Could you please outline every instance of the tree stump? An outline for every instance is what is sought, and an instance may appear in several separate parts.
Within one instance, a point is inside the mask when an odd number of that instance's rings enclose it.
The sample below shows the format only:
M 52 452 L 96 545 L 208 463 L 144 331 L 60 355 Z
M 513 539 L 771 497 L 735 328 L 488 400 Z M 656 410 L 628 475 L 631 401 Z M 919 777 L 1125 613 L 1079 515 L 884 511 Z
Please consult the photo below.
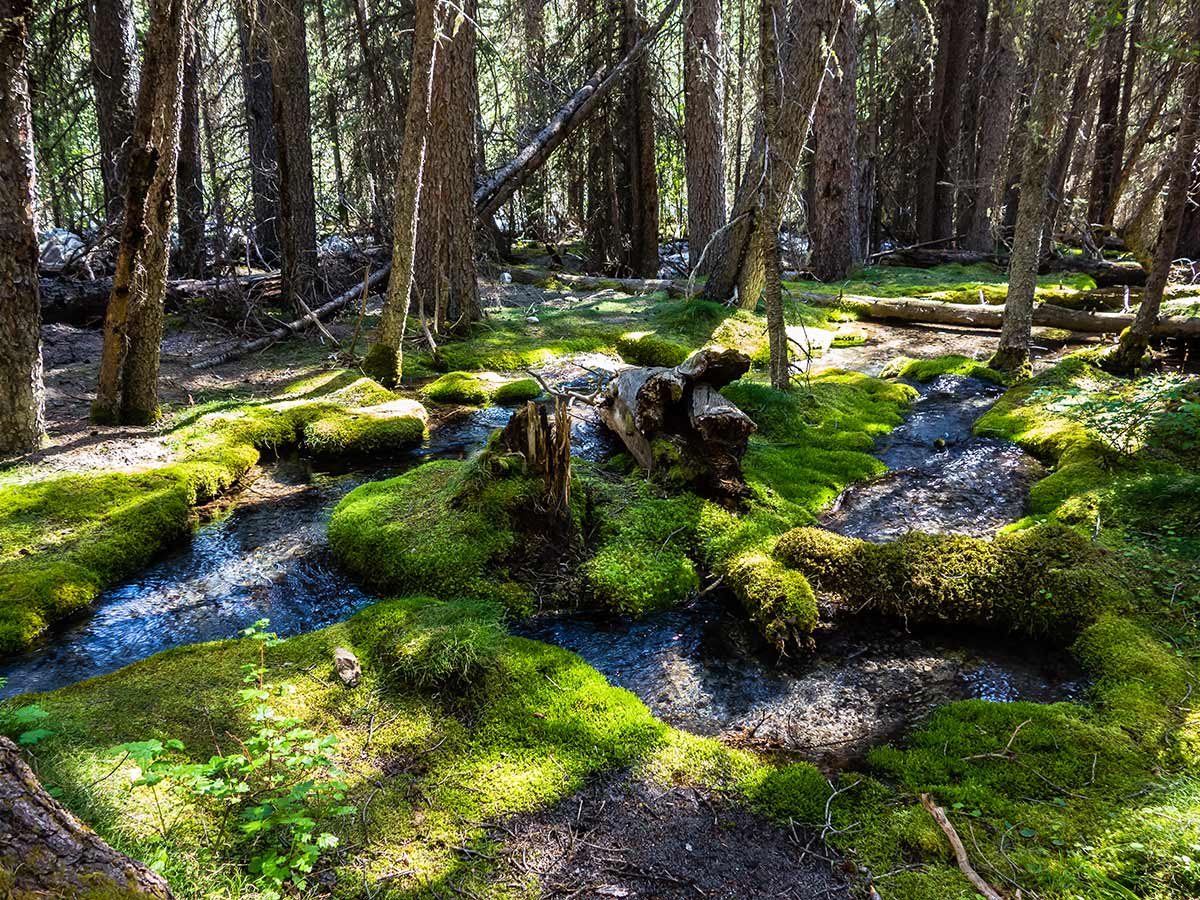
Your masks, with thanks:
M 172 900 L 173 895 L 166 881 L 143 864 L 123 855 L 109 846 L 46 792 L 11 741 L 0 736 L 0 885 L 12 896 L 76 897 L 84 895 Z
M 501 433 L 496 446 L 502 451 L 519 455 L 522 459 L 525 474 L 542 478 L 544 486 L 543 501 L 545 509 L 553 523 L 565 527 L 570 521 L 571 450 L 570 441 L 571 419 L 567 401 L 561 397 L 556 397 L 554 405 L 554 416 L 551 422 L 546 406 L 530 401 L 515 412 Z
M 605 424 L 619 436 L 635 460 L 650 474 L 686 484 L 703 492 L 730 497 L 740 496 L 745 490 L 740 463 L 756 425 L 745 413 L 720 394 L 718 389 L 743 376 L 750 366 L 750 359 L 736 350 L 707 348 L 697 352 L 675 368 L 650 367 L 626 369 L 611 381 L 603 393 L 598 409 Z

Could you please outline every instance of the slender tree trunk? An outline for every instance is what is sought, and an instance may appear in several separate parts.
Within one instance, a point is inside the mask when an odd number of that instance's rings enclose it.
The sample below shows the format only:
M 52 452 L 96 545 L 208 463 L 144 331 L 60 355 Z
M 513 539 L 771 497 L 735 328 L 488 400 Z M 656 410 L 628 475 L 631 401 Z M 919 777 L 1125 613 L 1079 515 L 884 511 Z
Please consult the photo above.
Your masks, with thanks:
M 266 0 L 273 95 L 273 120 L 275 128 L 279 189 L 279 213 L 278 232 L 280 240 L 282 293 L 300 312 L 315 296 L 317 263 L 309 73 L 305 27 L 304 0 Z
M 363 361 L 363 371 L 388 386 L 398 383 L 402 374 L 402 341 L 412 298 L 419 219 L 421 211 L 435 69 L 438 55 L 437 34 L 439 0 L 416 0 L 411 81 L 405 121 L 405 129 L 395 191 L 392 270 L 375 342 Z
M 157 416 L 157 378 L 161 340 L 178 147 L 186 12 L 184 0 L 151 0 L 148 32 L 131 149 L 122 234 L 105 322 L 98 388 L 92 414 L 95 421 L 145 425 Z
M 655 152 L 656 146 L 653 101 L 655 81 L 650 61 L 646 55 L 641 55 L 631 68 L 623 118 L 628 125 L 625 150 L 630 156 L 628 176 L 630 191 L 626 216 L 626 231 L 631 241 L 625 268 L 635 276 L 652 277 L 658 274 L 659 262 L 659 203 Z M 625 0 L 621 52 L 622 58 L 631 52 L 648 27 L 638 0 Z
M 0 0 L 0 456 L 31 451 L 39 445 L 44 431 L 44 403 L 40 330 L 41 320 L 38 273 L 38 247 L 34 212 L 36 196 L 30 98 L 27 67 L 32 0 Z
M 138 65 L 137 42 L 134 24 L 134 5 L 132 0 L 87 0 L 92 84 L 95 96 L 102 180 L 104 185 L 106 218 L 110 222 L 119 222 L 126 187 L 129 147 L 133 129 L 134 105 L 138 89 Z
M 1013 117 L 1013 105 L 1017 84 L 1017 57 L 1014 42 L 1017 18 L 1009 0 L 1002 0 L 995 12 L 992 29 L 995 39 L 990 48 L 985 66 L 984 100 L 981 104 L 971 220 L 964 240 L 959 243 L 966 249 L 988 252 L 994 251 L 998 238 L 997 229 L 1004 186 L 1002 182 L 1004 154 Z
M 326 79 L 326 88 L 324 98 L 325 125 L 328 132 L 333 157 L 338 221 L 343 229 L 349 229 L 348 205 L 341 145 L 336 84 L 330 62 L 324 0 L 318 0 L 315 4 L 317 16 L 319 48 L 322 66 Z
M 720 261 L 705 287 L 705 297 L 722 302 L 738 292 L 742 306 L 756 306 L 763 289 L 764 249 L 778 243 L 778 235 L 761 221 L 761 197 L 767 185 L 782 204 L 791 192 L 794 176 L 804 146 L 844 0 L 793 0 L 785 27 L 780 24 L 780 113 L 776 121 L 774 159 L 779 164 L 768 168 L 764 161 L 764 139 L 761 120 L 757 127 L 755 141 L 733 204 L 730 226 L 713 246 Z
M 977 196 L 975 185 L 978 157 L 978 135 L 981 104 L 983 99 L 984 71 L 988 48 L 988 18 L 989 0 L 976 0 L 972 16 L 970 33 L 971 47 L 970 61 L 963 94 L 963 105 L 960 149 L 959 186 L 956 215 L 956 234 L 961 237 L 968 234 Z
M 1103 228 L 1111 226 L 1111 222 L 1104 219 L 1122 162 L 1121 156 L 1124 136 L 1119 133 L 1119 118 L 1122 89 L 1122 70 L 1126 33 L 1123 17 L 1106 29 L 1102 44 L 1101 78 L 1093 173 L 1089 190 L 1088 219 L 1093 226 Z
M 786 164 L 779 151 L 784 149 L 780 140 L 781 108 L 779 75 L 780 65 L 779 33 L 784 29 L 784 0 L 760 0 L 760 38 L 759 43 L 764 182 L 760 195 L 759 212 L 764 274 L 764 289 L 769 345 L 769 367 L 771 386 L 778 390 L 787 390 L 790 386 L 790 367 L 786 328 L 782 304 L 779 235 L 783 201 L 779 181 L 772 177 L 779 166 Z
M 363 88 L 368 107 L 372 111 L 366 129 L 366 149 L 365 160 L 370 188 L 369 193 L 372 233 L 377 241 L 386 240 L 388 229 L 389 193 L 387 189 L 387 159 L 394 145 L 388 139 L 385 127 L 381 127 L 382 111 L 387 104 L 379 83 L 386 66 L 371 42 L 365 0 L 352 0 L 351 4 L 355 19 L 355 32 L 366 71 Z
M 1106 368 L 1121 374 L 1132 374 L 1139 367 L 1146 352 L 1156 322 L 1183 226 L 1189 193 L 1193 183 L 1198 133 L 1200 129 L 1200 58 L 1196 55 L 1200 48 L 1200 0 L 1190 2 L 1191 18 L 1190 49 L 1193 54 L 1185 69 L 1187 74 L 1181 108 L 1181 119 L 1172 161 L 1162 224 L 1154 254 L 1153 262 L 1138 311 L 1132 326 L 1121 335 L 1119 346 L 1106 363 Z
M 1068 0 L 1038 0 L 1032 11 L 1031 31 L 1035 37 L 1036 65 L 1032 85 L 1020 185 L 1020 193 L 1009 272 L 1009 285 L 998 349 L 990 363 L 994 368 L 1019 376 L 1028 374 L 1033 304 L 1043 236 L 1047 189 L 1058 103 L 1070 56 L 1066 28 Z
M 858 33 L 856 3 L 845 2 L 841 22 L 834 43 L 835 60 L 825 75 L 817 104 L 813 127 L 815 150 L 813 156 L 813 201 L 810 207 L 811 270 L 819 280 L 832 281 L 846 278 L 852 267 L 862 261 L 859 215 L 856 102 Z
M 1047 206 L 1045 217 L 1045 232 L 1042 243 L 1042 256 L 1050 256 L 1054 251 L 1054 242 L 1058 219 L 1065 199 L 1064 194 L 1069 165 L 1073 155 L 1076 139 L 1082 125 L 1092 66 L 1092 54 L 1088 51 L 1079 65 L 1071 92 L 1066 122 L 1061 139 L 1053 157 L 1048 177 Z
M 269 268 L 279 261 L 279 190 L 276 137 L 272 111 L 274 106 L 266 8 L 266 0 L 237 0 L 236 5 L 241 63 L 241 75 L 245 106 L 253 214 L 253 238 L 261 262 Z
M 690 267 L 705 275 L 713 270 L 716 260 L 711 251 L 700 259 L 710 240 L 726 223 L 724 136 L 724 107 L 723 42 L 720 0 L 689 0 L 684 6 L 685 171 L 687 186 L 687 230 Z
M 204 201 L 202 152 L 200 132 L 200 88 L 201 70 L 199 35 L 194 28 L 188 28 L 183 74 L 181 125 L 179 141 L 179 158 L 176 177 L 178 202 L 177 211 L 179 242 L 177 268 L 181 277 L 206 278 L 205 205 Z
M 521 8 L 525 52 L 521 144 L 527 144 L 540 130 L 550 112 L 546 94 L 547 84 L 545 32 L 545 12 L 546 0 L 523 0 Z M 525 213 L 525 227 L 530 239 L 536 241 L 547 241 L 550 236 L 547 225 L 548 183 L 547 173 L 542 169 L 531 175 L 522 188 L 522 196 Z

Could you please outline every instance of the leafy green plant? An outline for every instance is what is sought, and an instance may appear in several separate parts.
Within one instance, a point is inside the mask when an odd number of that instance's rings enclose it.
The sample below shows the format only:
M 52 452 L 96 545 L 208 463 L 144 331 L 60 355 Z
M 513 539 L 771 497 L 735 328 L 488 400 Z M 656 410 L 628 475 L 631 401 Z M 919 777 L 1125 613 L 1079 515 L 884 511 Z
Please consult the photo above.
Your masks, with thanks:
M 162 838 L 170 839 L 173 823 L 168 822 L 161 802 L 160 785 L 167 786 L 188 802 L 207 807 L 218 825 L 209 832 L 209 851 L 216 856 L 243 859 L 262 896 L 278 899 L 288 887 L 303 891 L 320 856 L 338 845 L 337 837 L 322 828 L 333 817 L 350 815 L 356 810 L 345 803 L 347 787 L 331 754 L 337 739 L 300 726 L 300 720 L 279 712 L 274 703 L 296 692 L 293 684 L 267 681 L 266 651 L 280 640 L 266 629 L 269 620 L 263 619 L 242 633 L 258 644 L 257 660 L 242 666 L 244 687 L 238 691 L 239 705 L 249 710 L 254 731 L 237 739 L 239 752 L 210 758 L 206 763 L 191 763 L 179 757 L 185 747 L 180 740 L 147 740 L 117 745 L 111 752 L 135 762 L 130 785 L 150 790 Z
M 8 704 L 0 705 L 0 733 L 15 735 L 18 743 L 24 746 L 34 746 L 55 733 L 44 726 L 50 714 L 37 703 L 16 706 Z M 7 685 L 7 679 L 0 677 L 0 689 Z

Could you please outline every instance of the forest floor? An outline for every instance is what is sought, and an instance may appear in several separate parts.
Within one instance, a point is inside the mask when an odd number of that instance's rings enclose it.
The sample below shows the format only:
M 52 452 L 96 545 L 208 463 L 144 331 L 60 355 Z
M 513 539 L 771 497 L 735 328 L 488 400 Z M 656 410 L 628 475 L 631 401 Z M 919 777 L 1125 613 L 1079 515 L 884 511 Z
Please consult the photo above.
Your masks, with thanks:
M 316 734 L 333 734 L 354 814 L 346 822 L 324 821 L 341 843 L 313 874 L 311 887 L 343 897 L 853 897 L 920 900 L 973 897 L 917 796 L 930 791 L 947 809 L 986 878 L 1024 897 L 1183 900 L 1200 890 L 1200 721 L 1190 707 L 1200 646 L 1200 543 L 1194 512 L 1200 486 L 1195 389 L 1159 374 L 1130 383 L 1147 410 L 1134 449 L 1114 453 L 1104 399 L 1124 391 L 1087 362 L 1096 342 L 1064 344 L 1062 334 L 1039 332 L 1035 381 L 1011 388 L 975 429 L 986 440 L 1014 441 L 1048 467 L 1022 517 L 990 542 L 952 535 L 865 545 L 809 528 L 848 484 L 881 477 L 885 465 L 867 453 L 900 422 L 917 392 L 895 380 L 980 374 L 995 332 L 857 321 L 836 311 L 789 305 L 789 334 L 814 350 L 803 390 L 781 398 L 763 386 L 759 370 L 727 392 L 760 423 L 745 462 L 752 498 L 741 516 L 593 461 L 579 463 L 586 542 L 550 580 L 624 614 L 694 606 L 702 584 L 739 616 L 766 625 L 737 560 L 790 586 L 801 572 L 812 581 L 820 620 L 869 607 L 875 644 L 891 629 L 914 643 L 927 627 L 1005 632 L 1069 662 L 1068 702 L 1031 702 L 1007 688 L 906 719 L 901 737 L 819 771 L 785 742 L 748 740 L 655 718 L 658 697 L 616 688 L 622 676 L 547 643 L 505 636 L 501 620 L 528 614 L 524 522 L 518 487 L 497 479 L 458 497 L 447 492 L 471 483 L 471 462 L 416 464 L 391 444 L 341 443 L 342 465 L 399 477 L 358 488 L 337 506 L 328 540 L 351 576 L 377 591 L 352 618 L 289 638 L 268 650 L 269 677 L 294 684 L 279 705 Z M 90 592 L 127 581 L 176 544 L 176 532 L 149 514 L 143 477 L 221 460 L 213 496 L 235 489 L 259 457 L 291 441 L 315 452 L 325 421 L 338 428 L 396 397 L 346 371 L 342 352 L 310 335 L 213 369 L 191 368 L 234 340 L 173 318 L 163 350 L 163 422 L 150 428 L 98 428 L 87 423 L 99 332 L 49 325 L 45 331 L 49 445 L 0 473 L 0 526 L 16 539 L 0 549 L 0 608 L 35 560 L 65 558 L 96 569 Z M 178 786 L 160 794 L 136 785 L 113 745 L 178 738 L 196 765 L 248 733 L 247 713 L 235 699 L 252 647 L 240 641 L 182 646 L 92 680 L 0 706 L 0 731 L 19 732 L 21 703 L 33 702 L 47 731 L 32 748 L 43 778 L 106 839 L 166 871 L 181 898 L 256 896 L 242 844 L 232 855 L 211 849 L 215 808 Z M 484 286 L 488 319 L 466 339 L 406 350 L 414 375 L 399 394 L 426 403 L 432 439 L 469 421 L 476 441 L 497 388 L 534 370 L 561 384 L 606 365 L 665 363 L 713 340 L 738 346 L 761 364 L 766 342 L 761 315 L 653 296 L 500 284 Z M 855 291 L 963 296 L 998 290 L 994 272 L 891 273 L 869 269 Z M 704 644 L 671 657 L 636 653 L 619 665 L 660 668 L 653 690 L 678 688 L 688 665 L 729 674 L 735 665 Z M 97 510 L 81 523 L 38 506 L 56 484 L 81 497 L 79 476 L 97 481 Z M 257 547 L 235 544 L 209 574 L 186 576 L 204 615 L 205 592 Z M 336 681 L 330 661 L 334 646 L 352 647 L 364 665 L 364 685 L 349 692 Z M 847 618 L 836 652 L 888 675 Z M 120 553 L 120 530 L 149 537 L 124 569 L 107 570 L 92 558 Z M 799 677 L 775 656 L 750 678 L 783 695 L 774 680 Z M 345 348 L 360 318 L 349 311 L 328 324 Z M 444 403 L 433 389 L 444 369 L 467 372 Z M 293 488 L 249 499 L 266 516 Z M 48 603 L 42 624 L 22 632 L 27 642 L 66 612 Z M 434 664 L 465 665 L 466 679 L 432 673 Z M 673 619 L 662 626 L 667 644 L 687 644 Z M 1087 284 L 1053 282 L 1045 291 L 1087 293 Z M 306 588 L 315 597 L 346 588 L 335 580 Z M 199 499 L 190 473 L 183 522 Z M 1076 399 L 1099 404 L 1091 419 L 1074 411 Z M 52 627 L 34 653 L 46 652 L 61 632 Z M 152 611 L 139 611 L 140 629 L 158 627 Z M 370 305 L 361 326 L 367 336 L 379 309 Z

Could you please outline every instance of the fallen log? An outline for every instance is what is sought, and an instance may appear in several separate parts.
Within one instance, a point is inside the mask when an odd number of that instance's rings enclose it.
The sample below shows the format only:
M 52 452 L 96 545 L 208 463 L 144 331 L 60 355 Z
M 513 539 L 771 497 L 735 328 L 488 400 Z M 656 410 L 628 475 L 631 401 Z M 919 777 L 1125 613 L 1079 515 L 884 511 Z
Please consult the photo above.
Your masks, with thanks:
M 116 851 L 47 793 L 11 741 L 0 736 L 0 881 L 9 896 L 50 897 L 71 897 L 94 896 L 172 900 L 172 892 L 166 880 L 143 864 Z
M 707 348 L 697 352 L 675 368 L 649 367 L 625 369 L 607 384 L 598 406 L 604 424 L 619 436 L 635 460 L 650 475 L 684 483 L 708 493 L 729 497 L 739 496 L 745 489 L 740 463 L 756 424 L 740 409 L 717 392 L 720 388 L 749 370 L 750 359 L 736 350 Z
M 652 279 L 616 278 L 570 274 L 542 268 L 530 267 L 519 267 L 511 270 L 510 274 L 514 282 L 535 285 L 539 285 L 550 279 L 578 290 L 602 290 L 616 287 L 628 293 L 651 293 L 663 291 L 674 297 L 688 297 L 686 282 L 669 279 Z
M 1004 304 L 960 304 L 912 297 L 882 298 L 844 294 L 840 295 L 805 292 L 793 292 L 796 298 L 815 306 L 849 309 L 867 318 L 992 329 L 999 329 L 1003 323 Z M 1050 304 L 1038 304 L 1033 309 L 1033 325 L 1056 328 L 1083 334 L 1118 334 L 1133 323 L 1134 313 L 1109 313 L 1070 309 Z M 1200 338 L 1200 317 L 1180 316 L 1161 316 L 1153 331 L 1158 337 Z
M 499 209 L 576 129 L 586 121 L 602 100 L 627 77 L 629 71 L 654 42 L 672 18 L 680 0 L 670 0 L 652 29 L 639 39 L 623 58 L 610 68 L 598 70 L 567 101 L 550 120 L 518 154 L 476 190 L 473 199 L 478 217 L 486 221 Z
M 371 289 L 385 283 L 391 268 L 390 262 L 367 278 L 365 283 L 356 285 L 324 304 L 310 311 L 300 318 L 287 323 L 280 327 L 257 339 L 240 344 L 220 354 L 192 363 L 190 368 L 197 369 L 211 368 L 261 350 L 320 321 L 346 306 L 350 302 L 364 293 L 369 293 Z
M 165 300 L 167 310 L 173 312 L 182 311 L 202 299 L 211 304 L 218 312 L 227 311 L 226 318 L 240 318 L 244 313 L 246 296 L 252 291 L 265 295 L 278 292 L 280 285 L 278 272 L 254 275 L 205 279 L 176 279 L 168 282 Z M 42 321 L 47 324 L 67 324 L 78 327 L 98 326 L 103 321 L 112 287 L 112 276 L 85 281 L 70 281 L 57 278 L 40 278 Z

